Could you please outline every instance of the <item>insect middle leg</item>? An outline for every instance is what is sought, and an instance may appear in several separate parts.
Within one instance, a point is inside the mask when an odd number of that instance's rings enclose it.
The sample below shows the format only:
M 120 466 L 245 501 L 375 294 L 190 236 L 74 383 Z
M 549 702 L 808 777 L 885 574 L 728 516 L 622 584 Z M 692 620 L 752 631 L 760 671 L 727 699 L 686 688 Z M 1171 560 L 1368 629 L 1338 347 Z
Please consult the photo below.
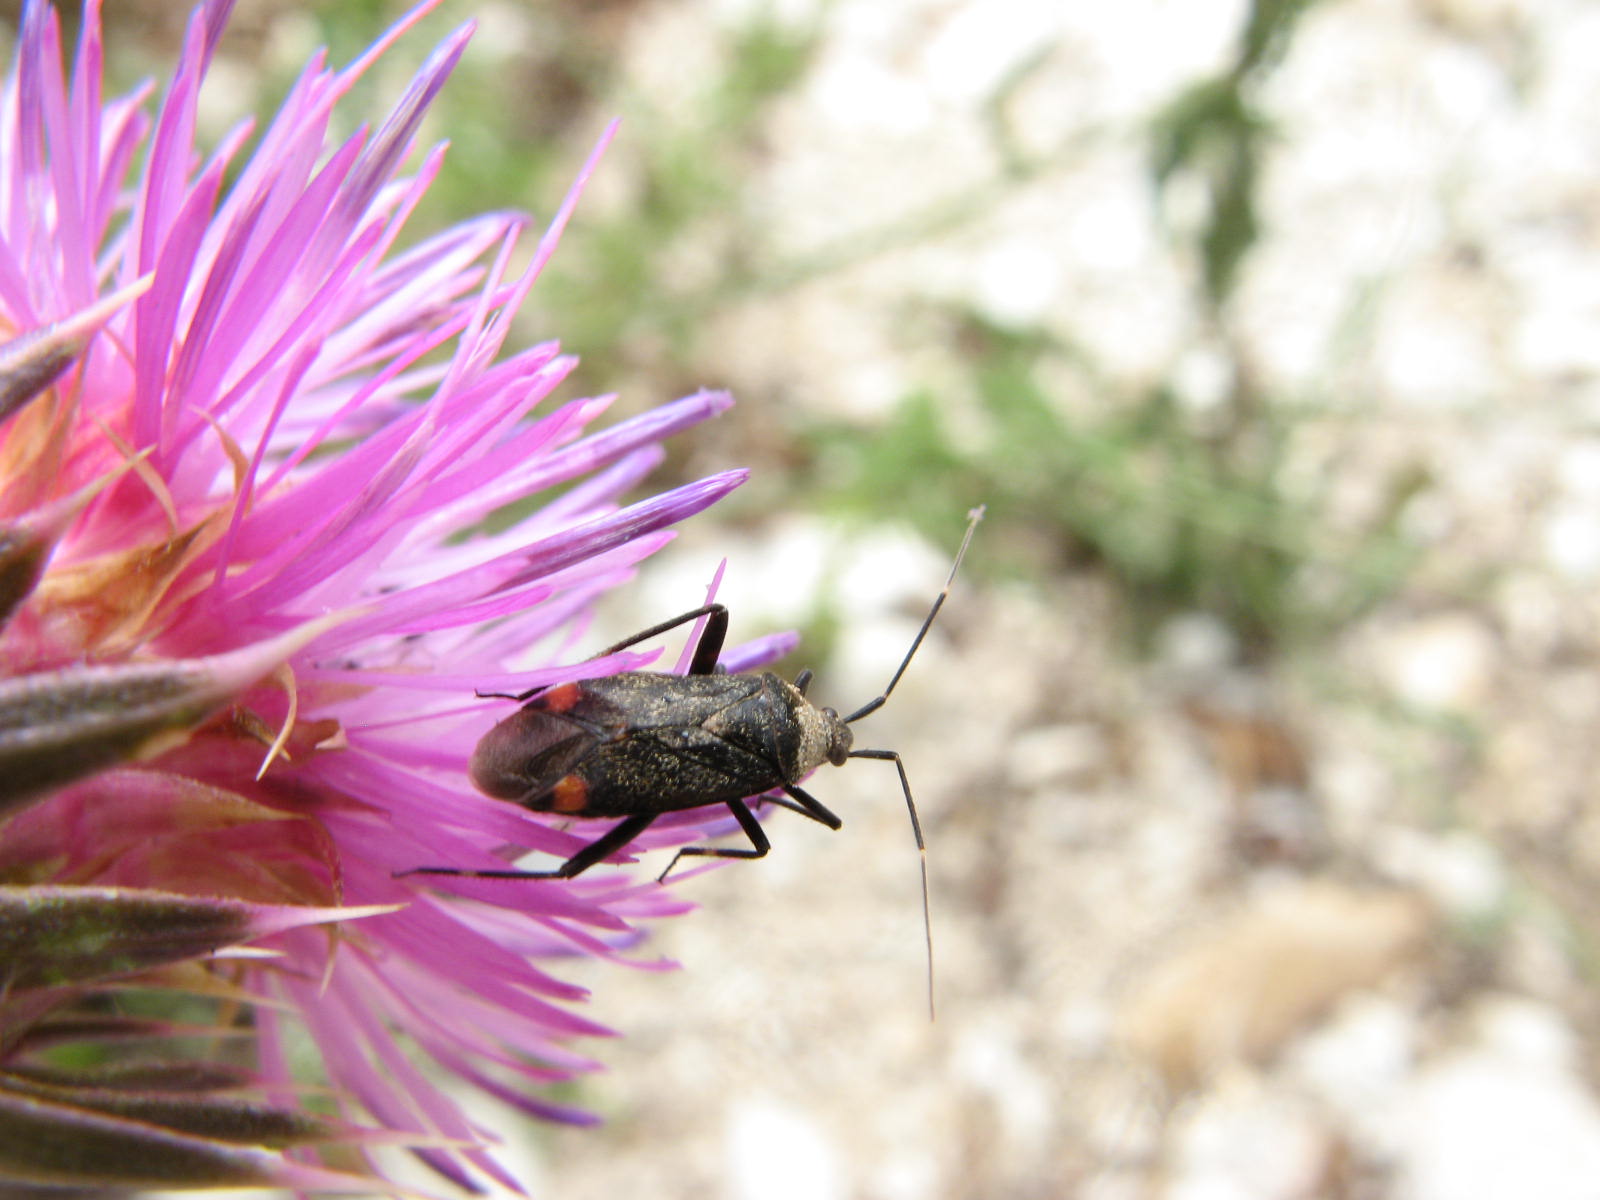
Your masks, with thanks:
M 728 807 L 752 843 L 752 848 L 681 847 L 658 878 L 658 882 L 664 881 L 683 856 L 698 856 L 752 859 L 764 857 L 770 850 L 770 840 L 744 800 L 728 802 Z M 836 830 L 842 826 L 841 819 L 799 787 L 784 785 L 783 789 L 792 800 L 766 795 L 760 800 L 789 809 Z
M 663 881 L 676 866 L 680 859 L 687 856 L 698 856 L 745 859 L 757 859 L 766 856 L 770 850 L 770 842 L 761 826 L 744 800 L 728 801 L 727 806 L 752 844 L 752 848 L 737 848 L 693 846 L 680 848 L 658 878 L 658 883 Z

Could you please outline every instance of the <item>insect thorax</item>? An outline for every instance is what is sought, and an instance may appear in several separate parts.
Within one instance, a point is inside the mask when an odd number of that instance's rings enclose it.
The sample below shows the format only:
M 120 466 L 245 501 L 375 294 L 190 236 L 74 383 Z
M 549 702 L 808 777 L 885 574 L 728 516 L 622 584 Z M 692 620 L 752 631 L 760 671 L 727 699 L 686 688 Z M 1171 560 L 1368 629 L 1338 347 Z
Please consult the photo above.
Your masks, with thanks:
M 844 765 L 853 743 L 853 733 L 832 708 L 820 708 L 807 702 L 793 686 L 785 683 L 785 687 L 792 695 L 795 705 L 792 711 L 802 733 L 795 778 L 798 778 L 826 762 L 836 765 Z

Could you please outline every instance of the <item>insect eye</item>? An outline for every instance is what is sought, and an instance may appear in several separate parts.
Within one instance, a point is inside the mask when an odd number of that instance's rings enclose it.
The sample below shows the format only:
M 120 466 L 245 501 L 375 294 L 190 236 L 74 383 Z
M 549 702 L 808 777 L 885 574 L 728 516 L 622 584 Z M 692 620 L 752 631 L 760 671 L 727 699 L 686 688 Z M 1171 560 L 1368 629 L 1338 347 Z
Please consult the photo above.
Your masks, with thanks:
M 830 710 L 824 710 L 833 719 L 832 737 L 828 758 L 833 765 L 843 765 L 847 760 L 853 744 L 853 733 L 849 726 L 837 720 L 837 714 Z

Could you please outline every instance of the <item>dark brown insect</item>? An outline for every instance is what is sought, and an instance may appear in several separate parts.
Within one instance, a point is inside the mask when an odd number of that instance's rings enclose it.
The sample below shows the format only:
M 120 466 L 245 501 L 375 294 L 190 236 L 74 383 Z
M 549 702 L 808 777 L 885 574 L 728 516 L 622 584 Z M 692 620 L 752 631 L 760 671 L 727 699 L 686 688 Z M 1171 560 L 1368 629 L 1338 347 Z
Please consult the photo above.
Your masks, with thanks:
M 485 794 L 538 811 L 586 819 L 621 818 L 616 825 L 556 868 L 545 871 L 421 868 L 413 872 L 487 878 L 570 879 L 625 848 L 663 813 L 722 804 L 728 808 L 752 844 L 748 848 L 693 846 L 681 848 L 658 878 L 664 879 L 684 856 L 760 859 L 770 851 L 770 841 L 748 804 L 757 795 L 836 830 L 843 822 L 797 783 L 823 763 L 842 765 L 852 757 L 891 760 L 898 770 L 922 863 L 925 926 L 928 912 L 925 846 L 907 775 L 897 751 L 853 748 L 852 724 L 878 710 L 896 687 L 944 603 L 984 509 L 974 509 L 948 578 L 896 672 L 882 693 L 842 719 L 834 708 L 814 706 L 805 696 L 813 674 L 806 669 L 791 683 L 772 673 L 726 674 L 717 666 L 728 628 L 727 609 L 710 603 L 633 635 L 599 653 L 609 655 L 702 617 L 708 618 L 687 673 L 630 672 L 542 688 L 506 698 L 522 702 L 521 709 L 492 727 L 477 745 L 470 766 L 472 781 Z

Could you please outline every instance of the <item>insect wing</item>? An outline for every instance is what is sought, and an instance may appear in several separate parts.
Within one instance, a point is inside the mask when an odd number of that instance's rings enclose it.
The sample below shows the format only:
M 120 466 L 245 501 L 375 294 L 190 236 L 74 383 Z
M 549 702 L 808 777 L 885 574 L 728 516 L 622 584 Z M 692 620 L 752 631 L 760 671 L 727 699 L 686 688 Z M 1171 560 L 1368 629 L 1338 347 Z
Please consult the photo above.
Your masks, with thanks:
M 601 739 L 615 734 L 620 716 L 604 698 L 587 695 L 588 683 L 573 682 L 557 686 L 532 697 L 519 711 L 499 722 L 477 743 L 469 768 L 473 784 L 487 795 L 537 808 L 546 807 L 536 802 L 569 774 Z
M 724 803 L 769 789 L 779 782 L 773 763 L 725 739 L 717 728 L 720 719 L 744 706 L 761 690 L 761 680 L 746 675 L 690 676 L 632 673 L 589 681 L 582 711 L 586 717 L 597 711 L 587 706 L 605 704 L 608 713 L 626 715 L 625 727 L 614 727 L 613 734 L 593 746 L 575 771 L 585 786 L 583 815 L 618 816 L 644 811 L 664 812 Z
M 684 676 L 663 673 L 633 672 L 584 681 L 582 699 L 573 711 L 589 720 L 641 730 L 675 727 L 703 726 L 759 690 L 760 679 L 746 675 L 718 675 Z

